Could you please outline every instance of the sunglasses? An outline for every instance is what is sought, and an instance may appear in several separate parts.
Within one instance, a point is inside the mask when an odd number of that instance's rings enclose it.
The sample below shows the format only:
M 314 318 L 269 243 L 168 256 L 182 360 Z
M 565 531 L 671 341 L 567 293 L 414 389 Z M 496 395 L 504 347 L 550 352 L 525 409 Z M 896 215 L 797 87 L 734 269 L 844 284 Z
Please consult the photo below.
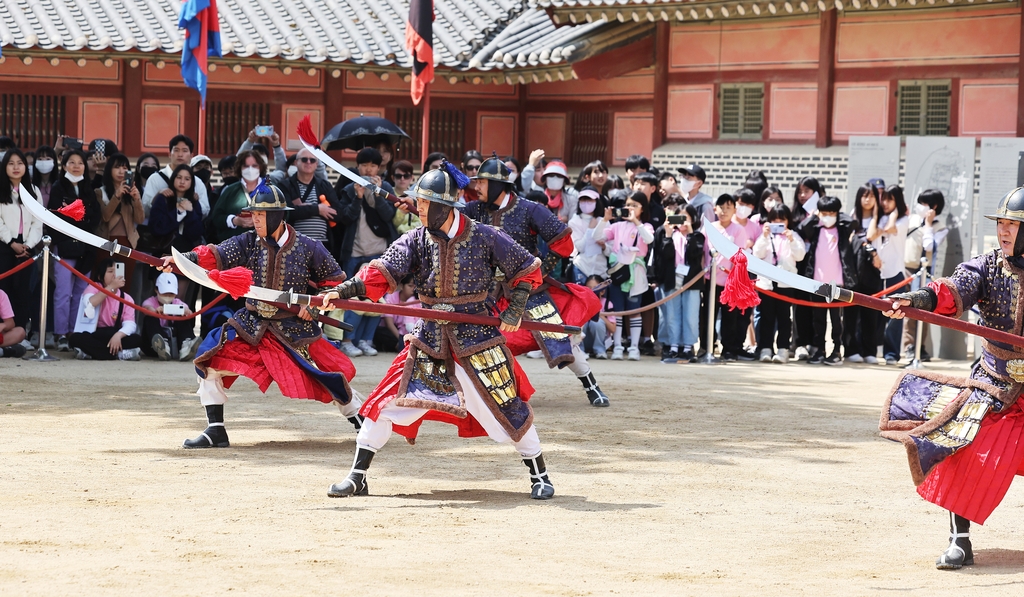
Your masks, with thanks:
M 297 158 L 300 162 L 308 164 L 313 164 L 318 162 L 317 158 L 305 157 L 300 157 L 302 158 Z
M 468 173 L 470 171 L 474 172 L 478 171 L 480 166 L 476 165 L 477 166 L 466 166 L 465 169 Z
M 414 177 L 413 176 L 410 172 L 409 174 L 395 173 L 394 178 L 397 179 L 411 179 Z

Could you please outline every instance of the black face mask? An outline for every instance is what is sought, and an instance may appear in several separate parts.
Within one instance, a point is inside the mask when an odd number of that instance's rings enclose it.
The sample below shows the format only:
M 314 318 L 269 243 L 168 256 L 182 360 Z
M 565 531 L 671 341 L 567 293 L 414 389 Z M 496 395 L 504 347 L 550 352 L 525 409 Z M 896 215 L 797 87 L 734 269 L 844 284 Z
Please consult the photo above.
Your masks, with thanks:
M 503 193 L 509 190 L 511 185 L 506 184 L 493 181 L 488 181 L 487 187 L 487 206 L 492 210 L 498 209 L 498 201 Z
M 284 223 L 285 215 L 285 211 L 266 211 L 266 227 L 268 236 L 264 239 L 272 246 L 277 247 L 277 243 L 274 238 L 274 234 L 282 225 Z
M 139 170 L 140 175 L 143 179 L 148 180 L 148 178 L 157 172 L 159 168 L 149 165 L 143 165 Z
M 203 181 L 204 184 L 209 185 L 210 178 L 212 173 L 208 170 L 200 170 L 195 172 L 196 177 Z
M 225 186 L 236 183 L 240 180 L 240 178 L 236 176 L 227 176 L 222 178 L 224 186 Z
M 447 240 L 449 235 L 441 229 L 447 220 L 449 215 L 454 208 L 435 202 L 430 202 L 427 211 L 427 229 L 429 233 L 441 239 Z

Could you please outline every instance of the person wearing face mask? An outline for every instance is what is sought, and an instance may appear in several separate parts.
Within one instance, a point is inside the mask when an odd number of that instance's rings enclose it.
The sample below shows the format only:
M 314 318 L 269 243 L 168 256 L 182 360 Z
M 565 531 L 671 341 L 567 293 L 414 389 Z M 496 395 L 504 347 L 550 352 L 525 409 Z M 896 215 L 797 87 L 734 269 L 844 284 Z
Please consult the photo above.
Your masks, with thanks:
M 197 180 L 197 185 L 202 184 L 206 189 L 210 204 L 210 210 L 215 204 L 217 199 L 217 195 L 213 189 L 210 182 L 213 170 L 213 165 L 212 161 L 209 157 L 200 154 L 193 157 L 189 164 Z
M 891 287 L 906 279 L 905 262 L 907 238 L 909 227 L 908 209 L 904 199 L 903 189 L 896 185 L 889 185 L 881 195 L 878 207 L 878 237 L 874 242 L 882 263 L 881 274 L 884 288 Z M 883 339 L 883 353 L 887 365 L 897 365 L 901 356 L 901 343 L 903 332 L 903 322 L 890 320 L 885 324 Z
M 824 188 L 814 177 L 803 177 L 795 188 L 793 201 L 790 206 L 794 228 L 798 227 L 801 223 L 816 211 L 816 205 L 818 200 L 825 195 Z M 794 356 L 799 360 L 806 360 L 810 357 L 812 339 L 814 334 L 812 321 L 813 315 L 811 307 L 796 305 L 794 309 Z M 797 265 L 800 272 L 808 271 L 806 262 L 812 253 L 808 252 L 804 260 Z
M 130 162 L 124 154 L 116 153 L 107 159 L 103 175 L 103 184 L 95 192 L 101 208 L 101 223 L 97 230 L 97 235 L 110 240 L 114 240 L 123 246 L 136 248 L 139 240 L 138 225 L 142 223 L 144 215 L 141 203 L 141 194 L 137 186 L 126 184 L 126 176 L 129 172 Z M 133 279 L 135 260 L 118 255 L 114 259 L 125 264 L 125 278 L 130 284 Z
M 687 204 L 692 205 L 697 209 L 701 220 L 706 219 L 712 222 L 716 221 L 715 208 L 715 201 L 708 195 L 702 192 L 702 188 L 706 179 L 706 174 L 703 168 L 695 163 L 678 169 L 683 177 L 677 181 L 680 193 L 686 200 Z
M 47 206 L 55 215 L 70 224 L 91 233 L 95 231 L 101 220 L 101 210 L 94 191 L 86 178 L 86 156 L 82 150 L 70 150 L 63 157 L 63 176 L 56 181 L 51 191 L 50 200 Z M 53 301 L 54 313 L 54 333 L 57 339 L 57 349 L 63 351 L 69 350 L 67 337 L 73 330 L 81 296 L 87 284 L 63 267 L 55 267 L 54 273 L 56 284 Z M 94 247 L 67 236 L 55 230 L 47 229 L 53 240 L 52 250 L 66 263 L 83 274 L 91 275 L 95 254 Z M 85 207 L 85 217 L 79 222 L 56 211 L 80 199 Z
M 142 329 L 142 352 L 166 362 L 172 358 L 171 343 L 176 343 L 179 361 L 189 361 L 193 359 L 198 342 L 194 332 L 194 320 L 171 320 L 146 315 L 143 320 Z M 184 311 L 183 316 L 192 315 L 191 309 L 177 296 L 179 285 L 177 277 L 173 274 L 165 272 L 158 276 L 155 283 L 156 294 L 145 300 L 142 304 L 143 308 L 163 314 L 165 305 L 181 306 Z
M 558 160 L 553 160 L 546 165 L 541 176 L 545 194 L 548 198 L 548 207 L 563 223 L 567 223 L 571 217 L 576 211 L 578 198 L 575 189 L 568 186 L 570 182 L 565 164 Z
M 906 448 L 913 482 L 922 498 L 948 511 L 949 544 L 936 561 L 936 569 L 953 570 L 976 563 L 970 536 L 971 522 L 983 524 L 1000 503 L 1024 463 L 1024 401 L 1020 397 L 1024 373 L 1020 366 L 1021 348 L 990 340 L 981 342 L 981 354 L 965 379 L 921 370 L 903 373 L 885 401 L 880 427 L 882 437 L 901 442 Z M 984 215 L 995 222 L 999 246 L 956 266 L 951 276 L 936 279 L 920 290 L 890 295 L 897 308 L 882 313 L 900 322 L 905 316 L 903 308 L 908 306 L 959 319 L 974 308 L 980 313 L 979 325 L 1016 334 L 1022 325 L 1019 303 L 1024 269 L 1024 188 L 1015 188 L 1002 197 L 994 213 Z M 963 397 L 967 387 L 966 402 L 955 401 L 945 408 L 937 408 L 952 396 Z M 990 562 L 999 556 L 990 554 Z
M 49 197 L 52 186 L 59 174 L 57 170 L 57 156 L 52 147 L 44 145 L 36 149 L 36 161 L 34 171 L 31 177 L 32 182 L 40 191 L 40 196 L 42 204 L 46 205 L 49 201 Z
M 919 272 L 922 265 L 922 257 L 928 258 L 929 276 L 934 273 L 935 259 L 939 247 L 948 234 L 944 219 L 938 217 L 942 213 L 945 202 L 943 194 L 935 189 L 928 189 L 921 192 L 914 207 L 914 212 L 910 215 L 905 254 L 905 267 L 910 275 L 916 279 L 911 284 L 911 289 L 916 290 L 920 284 Z M 902 343 L 905 356 L 909 362 L 914 359 L 917 330 L 917 324 L 904 325 L 904 331 Z M 930 324 L 922 324 L 922 338 L 921 361 L 930 361 L 931 357 L 926 347 L 930 344 L 929 332 Z
M 766 187 L 760 194 L 759 210 L 760 222 L 764 222 L 768 221 L 768 214 L 776 207 L 784 204 L 782 194 L 778 187 L 772 185 Z
M 850 258 L 850 240 L 854 226 L 852 218 L 841 213 L 841 203 L 838 198 L 826 196 L 818 202 L 817 213 L 806 218 L 798 228 L 799 235 L 808 243 L 805 275 L 819 282 L 834 284 L 851 289 L 857 282 L 856 269 Z M 843 361 L 841 354 L 843 330 L 842 315 L 843 308 L 811 308 L 813 332 L 811 353 L 808 359 L 809 364 L 841 365 Z M 825 358 L 826 315 L 830 318 L 833 349 L 829 356 Z M 826 302 L 823 297 L 812 295 L 811 300 L 822 303 Z
M 757 201 L 754 192 L 750 189 L 746 188 L 742 188 L 735 193 L 736 203 L 736 210 L 733 217 L 735 222 L 746 230 L 748 240 L 746 248 L 752 248 L 754 243 L 758 237 L 762 235 L 763 227 L 760 222 L 760 217 L 757 213 Z
M 200 344 L 194 364 L 200 379 L 197 393 L 206 412 L 208 426 L 199 436 L 182 442 L 185 449 L 226 448 L 230 445 L 225 426 L 224 406 L 228 398 L 225 389 L 230 388 L 239 376 L 250 377 L 264 393 L 273 381 L 288 398 L 315 400 L 326 404 L 335 403 L 357 430 L 362 422 L 357 417 L 361 402 L 348 384 L 356 373 L 351 361 L 324 338 L 316 319 L 319 305 L 301 308 L 296 315 L 255 299 L 245 299 L 245 306 L 237 310 L 224 325 L 211 331 Z M 253 272 L 253 284 L 278 291 L 299 290 L 306 292 L 308 288 L 333 289 L 346 278 L 337 262 L 322 244 L 299 233 L 284 220 L 291 208 L 282 190 L 262 180 L 250 197 L 247 209 L 252 215 L 253 227 L 216 245 L 201 245 L 183 256 L 206 270 L 245 267 Z M 167 256 L 159 269 L 168 273 L 174 260 Z
M 140 193 L 144 192 L 148 179 L 160 169 L 160 162 L 158 157 L 154 154 L 146 152 L 140 155 L 138 159 L 134 170 L 135 174 L 133 184 L 139 189 Z
M 609 222 L 603 217 L 606 207 L 598 191 L 594 187 L 587 185 L 579 192 L 577 213 L 570 221 L 568 225 L 572 232 L 572 238 L 575 250 L 575 254 L 572 260 L 576 283 L 583 285 L 590 276 L 607 277 L 608 265 L 607 241 L 604 233 Z
M 237 156 L 234 173 L 238 180 L 224 187 L 221 191 L 215 208 L 208 218 L 212 224 L 213 238 L 207 240 L 222 242 L 234 236 L 243 234 L 252 229 L 253 225 L 251 215 L 247 210 L 250 195 L 254 192 L 262 179 L 267 173 L 266 165 L 261 156 L 254 151 L 245 151 Z
M 171 186 L 171 174 L 179 165 L 190 165 L 195 148 L 194 142 L 187 135 L 177 135 L 169 141 L 169 164 L 148 178 L 142 197 L 142 202 L 148 222 L 149 214 L 154 198 L 162 192 Z M 196 194 L 203 214 L 211 214 L 211 207 L 206 185 L 196 185 Z

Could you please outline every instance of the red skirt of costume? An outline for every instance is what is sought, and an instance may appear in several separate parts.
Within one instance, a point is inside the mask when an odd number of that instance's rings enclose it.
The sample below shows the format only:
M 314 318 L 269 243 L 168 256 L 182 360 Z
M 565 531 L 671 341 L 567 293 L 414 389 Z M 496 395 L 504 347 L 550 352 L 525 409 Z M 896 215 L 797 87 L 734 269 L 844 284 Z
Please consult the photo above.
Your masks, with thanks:
M 601 301 L 590 288 L 574 284 L 566 284 L 569 293 L 550 286 L 547 291 L 562 320 L 565 325 L 581 327 L 601 311 Z M 540 349 L 532 331 L 521 329 L 511 333 L 502 332 L 506 339 L 506 344 L 513 354 L 518 356 L 527 352 Z M 496 304 L 499 312 L 505 309 L 508 304 L 506 297 L 501 297 Z
M 244 376 L 253 380 L 264 394 L 272 382 L 276 382 L 282 394 L 290 398 L 316 400 L 328 404 L 335 399 L 334 395 L 308 371 L 298 364 L 289 350 L 269 331 L 264 333 L 257 345 L 253 346 L 238 338 L 227 341 L 215 355 L 206 363 L 207 367 Z M 350 359 L 321 336 L 307 347 L 312 363 L 322 372 L 341 373 L 347 381 L 355 377 L 355 367 Z M 229 389 L 237 377 L 225 376 L 223 380 L 224 387 Z
M 936 465 L 916 490 L 925 499 L 941 507 L 979 524 L 983 524 L 1005 495 L 1015 475 L 1024 474 L 1024 410 L 1019 399 L 1004 413 L 989 413 L 982 422 L 974 441 Z
M 376 422 L 384 406 L 397 398 L 410 346 L 407 344 L 394 360 L 381 382 L 371 393 L 361 408 L 360 414 Z M 484 429 L 470 413 L 464 418 L 458 418 L 451 414 L 429 409 L 425 416 L 408 426 L 393 425 L 393 431 L 405 437 L 409 443 L 414 443 L 420 427 L 425 420 L 438 421 L 456 426 L 460 437 L 479 437 L 488 435 Z M 525 373 L 515 359 L 508 359 L 512 362 L 516 385 L 519 396 L 524 402 L 528 402 L 535 390 Z M 456 359 L 459 366 L 463 365 Z

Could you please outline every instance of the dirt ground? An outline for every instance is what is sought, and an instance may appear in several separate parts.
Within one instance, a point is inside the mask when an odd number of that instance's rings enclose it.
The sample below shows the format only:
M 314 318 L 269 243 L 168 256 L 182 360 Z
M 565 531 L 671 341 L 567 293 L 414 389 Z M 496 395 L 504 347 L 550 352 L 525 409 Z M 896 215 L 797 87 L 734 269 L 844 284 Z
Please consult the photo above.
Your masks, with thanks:
M 879 366 L 814 367 L 801 364 L 663 365 L 651 358 L 637 363 L 594 362 L 595 373 L 612 400 L 611 409 L 591 409 L 571 373 L 549 371 L 541 361 L 523 360 L 539 392 L 532 403 L 557 496 L 547 503 L 529 500 L 527 470 L 511 449 L 486 439 L 460 440 L 450 426 L 426 424 L 415 447 L 396 435 L 371 466 L 370 498 L 328 499 L 326 489 L 346 476 L 354 449 L 354 430 L 333 406 L 282 398 L 273 386 L 265 397 L 247 379 L 235 384 L 226 411 L 231 449 L 184 451 L 179 444 L 205 427 L 191 366 L 179 363 L 99 363 L 68 360 L 56 364 L 0 360 L 0 595 L 140 594 L 393 595 L 853 595 L 910 594 L 1021 595 L 1024 585 L 1024 483 L 1015 484 L 988 523 L 973 534 L 977 565 L 958 573 L 935 571 L 933 561 L 946 544 L 945 514 L 915 494 L 902 447 L 877 437 L 878 409 L 898 370 Z M 359 358 L 355 387 L 366 394 L 383 373 L 389 358 Z M 966 362 L 932 366 L 962 374 Z

